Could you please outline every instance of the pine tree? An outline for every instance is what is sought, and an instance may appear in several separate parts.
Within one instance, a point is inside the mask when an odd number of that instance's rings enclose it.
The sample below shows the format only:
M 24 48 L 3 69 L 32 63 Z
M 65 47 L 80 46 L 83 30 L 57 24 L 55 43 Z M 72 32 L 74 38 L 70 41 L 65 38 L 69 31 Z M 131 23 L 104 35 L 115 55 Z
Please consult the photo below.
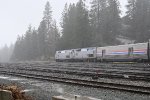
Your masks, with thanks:
M 22 61 L 35 60 L 48 60 L 49 57 L 54 55 L 56 48 L 57 43 L 60 37 L 59 36 L 59 32 L 55 21 L 53 21 L 52 16 L 51 6 L 50 5 L 48 1 L 45 6 L 45 9 L 43 13 L 43 18 L 39 26 L 38 30 L 37 30 L 34 28 L 33 30 L 31 26 L 29 26 L 27 31 L 26 31 L 25 35 L 21 36 L 18 36 L 18 38 L 15 44 L 14 51 L 12 56 L 12 60 Z
M 57 42 L 59 38 L 59 34 L 58 29 L 56 23 L 56 21 L 53 21 L 51 25 L 51 28 L 48 32 L 49 36 L 48 34 L 49 37 L 48 38 L 47 44 L 48 42 L 47 46 L 48 44 L 48 52 L 46 52 L 50 55 L 48 56 L 52 56 L 53 57 L 55 53 L 56 49 Z
M 67 10 L 67 8 L 66 4 L 65 6 L 64 12 L 62 18 L 63 19 L 61 23 L 62 31 L 61 43 L 60 43 L 62 46 L 61 50 L 62 49 L 66 49 L 73 48 L 75 46 L 74 42 L 75 44 L 75 39 L 74 41 L 75 37 L 74 39 L 76 32 L 75 34 L 76 19 L 75 20 L 76 16 L 76 13 L 75 4 L 70 4 Z
M 116 42 L 116 35 L 120 34 L 120 31 L 119 31 L 121 24 L 120 16 L 118 15 L 120 15 L 119 4 L 118 0 L 93 0 L 91 3 L 90 19 L 91 23 L 93 38 L 93 44 L 96 46 L 100 46 L 116 44 L 117 40 Z
M 51 42 L 53 46 L 52 49 L 53 49 L 52 52 L 53 57 L 55 53 L 55 52 L 58 48 L 58 42 L 60 38 L 60 35 L 59 30 L 57 26 L 56 21 L 54 19 L 52 26 L 52 37 L 51 35 L 52 39 L 51 37 L 52 42 Z
M 119 4 L 118 0 L 108 0 L 108 5 L 107 10 L 108 8 L 107 16 L 106 29 L 106 33 L 108 33 L 103 35 L 105 41 L 106 40 L 109 42 L 104 41 L 107 43 L 112 45 L 113 44 L 117 44 L 116 38 L 118 34 L 119 36 L 120 34 L 121 22 L 120 13 Z
M 150 30 L 150 19 L 149 21 L 150 15 L 150 1 L 148 0 L 128 0 L 128 4 L 127 7 L 128 11 L 127 12 L 127 17 L 126 15 L 127 19 L 127 25 L 131 26 L 130 27 L 129 29 L 128 27 L 128 32 L 129 32 L 128 36 L 135 40 L 137 41 L 135 42 L 143 42 L 148 41 L 148 40 L 150 37 L 149 33 L 150 34 L 149 28 Z
M 100 46 L 104 45 L 103 40 L 103 39 L 104 27 L 103 29 L 104 23 L 102 22 L 106 21 L 103 19 L 106 18 L 105 13 L 106 15 L 105 10 L 107 6 L 106 4 L 106 0 L 92 0 L 91 5 L 90 17 L 91 21 L 90 19 L 92 30 L 93 37 L 92 41 L 93 39 L 93 43 L 94 45 L 92 46 Z
M 24 36 L 20 37 L 22 36 L 18 36 L 17 40 L 14 47 L 13 53 L 11 57 L 11 61 L 18 61 L 23 60 L 24 56 L 23 52 L 25 51 L 23 50 L 24 48 L 23 49 L 24 43 L 23 45 L 24 41 L 23 43 L 24 39 Z
M 24 47 L 23 55 L 24 53 L 24 59 L 27 60 L 31 60 L 32 56 L 33 56 L 32 53 L 32 27 L 33 26 L 29 25 L 28 30 L 26 32 L 24 39 L 24 44 L 23 49 Z
M 81 48 L 91 46 L 91 34 L 90 30 L 89 15 L 88 10 L 86 8 L 85 2 L 83 0 L 79 0 L 77 4 L 76 5 L 76 29 L 75 27 L 76 31 L 76 44 L 79 44 L 76 46 Z
M 38 37 L 37 30 L 34 28 L 32 31 L 32 41 L 31 39 L 32 48 L 31 49 L 32 55 L 31 59 L 33 60 L 37 60 L 39 56 L 38 43 Z
M 44 15 L 43 19 L 46 23 L 46 28 L 49 30 L 51 26 L 52 20 L 52 14 L 51 7 L 49 2 L 47 2 L 45 6 L 45 9 L 43 13 Z
M 5 43 L 5 46 L 1 48 L 0 49 L 0 62 L 8 62 L 9 60 L 9 48 Z
M 62 46 L 63 49 L 76 48 L 80 48 L 90 46 L 91 40 L 90 28 L 89 17 L 88 10 L 86 8 L 85 2 L 81 0 L 79 0 L 77 4 L 76 5 L 74 4 L 70 4 L 68 8 L 67 3 L 65 6 L 62 16 L 62 20 L 61 24 L 62 30 L 62 36 L 61 40 Z
M 57 34 L 58 30 L 56 27 L 56 21 L 55 24 L 55 28 L 53 24 L 55 23 L 54 22 L 52 18 L 52 14 L 51 7 L 48 1 L 45 6 L 45 9 L 43 14 L 44 14 L 43 20 L 42 20 L 38 29 L 38 37 L 39 43 L 38 41 L 39 54 L 43 60 L 45 59 L 47 60 L 50 56 L 54 56 L 56 46 L 55 39 L 56 41 L 56 37 L 54 37 L 58 35 L 58 32 Z M 55 33 L 54 31 L 55 29 Z M 57 33 L 56 31 L 57 30 Z
M 47 31 L 46 27 L 46 23 L 43 19 L 43 22 L 42 20 L 38 29 L 38 48 L 39 52 L 38 50 L 39 54 L 39 59 L 44 59 L 44 57 L 46 54 L 46 48 L 47 50 L 46 43 L 46 37 Z
M 67 48 L 65 44 L 68 43 L 66 41 L 66 37 L 68 33 L 67 30 L 68 32 L 67 28 L 68 30 L 68 24 L 67 26 L 68 22 L 68 11 L 69 13 L 68 9 L 69 11 L 68 5 L 66 2 L 64 9 L 62 13 L 62 16 L 60 24 L 61 28 L 62 28 L 61 33 L 62 35 L 59 41 L 58 45 L 58 49 L 63 49 Z

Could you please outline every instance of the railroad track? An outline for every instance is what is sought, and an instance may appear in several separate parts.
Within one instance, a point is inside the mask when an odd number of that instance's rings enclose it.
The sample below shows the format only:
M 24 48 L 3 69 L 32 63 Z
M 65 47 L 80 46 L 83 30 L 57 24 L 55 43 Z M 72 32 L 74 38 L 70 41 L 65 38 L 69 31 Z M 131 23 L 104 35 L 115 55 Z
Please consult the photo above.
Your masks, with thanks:
M 62 78 L 54 76 L 39 75 L 31 74 L 19 73 L 11 72 L 3 71 L 3 72 L 1 71 L 0 73 L 3 74 L 15 76 L 27 78 L 29 78 L 43 80 L 49 81 L 58 82 L 69 84 L 78 85 L 92 87 L 97 88 L 101 88 L 110 89 L 124 91 L 130 92 L 144 94 L 148 94 L 149 96 L 150 92 L 150 87 L 142 86 L 127 85 L 123 84 L 114 83 L 106 82 L 100 82 L 88 80 L 79 79 L 67 78 Z
M 110 71 L 106 71 L 106 72 L 101 70 L 101 72 L 100 73 L 87 71 L 73 70 L 74 69 L 70 70 L 66 70 L 54 69 L 49 68 L 51 69 L 44 68 L 40 67 L 42 68 L 33 68 L 31 67 L 26 69 L 24 68 L 8 68 L 9 70 L 21 72 L 19 71 L 23 71 L 37 72 L 44 73 L 55 73 L 62 74 L 75 75 L 84 77 L 84 76 L 88 77 L 92 77 L 93 79 L 104 78 L 109 78 L 113 79 L 111 78 L 115 79 L 113 78 L 118 79 L 125 79 L 133 81 L 142 81 L 149 82 L 150 80 L 150 76 L 149 78 L 150 74 L 149 73 L 147 74 L 143 73 L 139 73 L 139 74 L 132 72 L 134 73 L 128 72 L 114 71 L 108 72 Z M 4 68 L 0 68 L 0 70 L 6 69 Z
M 128 85 L 128 84 L 104 82 L 100 82 L 96 80 L 86 80 L 82 78 L 81 79 L 68 77 L 60 77 L 56 75 L 56 76 L 51 75 L 47 75 L 47 73 L 53 73 L 67 75 L 74 75 L 86 77 L 103 78 L 108 78 L 113 79 L 111 78 L 120 79 L 124 79 L 136 81 L 144 81 L 149 82 L 150 80 L 149 74 L 148 72 L 150 71 L 150 67 L 147 63 L 146 65 L 141 64 L 130 64 L 130 66 L 126 66 L 127 64 L 122 65 L 120 64 L 105 64 L 109 66 L 105 66 L 104 64 L 90 64 L 86 65 L 82 63 L 77 64 L 67 63 L 62 63 L 54 64 L 56 63 L 48 64 L 42 64 L 36 63 L 34 64 L 18 63 L 14 64 L 1 64 L 0 67 L 0 73 L 9 75 L 23 77 L 37 79 L 51 81 L 64 83 L 77 85 L 86 86 L 98 88 L 102 88 L 119 90 L 124 91 L 133 92 L 145 94 L 150 94 L 150 87 L 146 86 Z M 99 70 L 99 68 L 101 72 L 100 73 L 94 72 L 98 70 Z M 134 71 L 135 71 L 142 71 L 138 73 Z M 129 70 L 127 73 L 126 70 Z M 125 71 L 121 71 L 124 70 L 125 68 Z M 133 74 L 132 72 L 129 71 L 133 71 Z

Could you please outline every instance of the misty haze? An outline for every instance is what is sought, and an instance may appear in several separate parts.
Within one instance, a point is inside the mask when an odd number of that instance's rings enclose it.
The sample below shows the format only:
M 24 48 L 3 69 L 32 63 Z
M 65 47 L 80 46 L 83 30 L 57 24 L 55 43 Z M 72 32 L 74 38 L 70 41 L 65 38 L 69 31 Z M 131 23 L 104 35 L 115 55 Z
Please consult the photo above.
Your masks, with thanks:
M 30 16 L 25 19 L 25 18 L 19 18 L 19 22 L 15 19 L 15 23 L 12 17 L 10 21 L 2 17 L 1 19 L 3 23 L 0 24 L 2 28 L 0 32 L 1 36 L 0 47 L 1 47 L 0 52 L 0 62 L 15 61 L 45 61 L 49 61 L 50 59 L 54 59 L 55 51 L 59 50 L 80 48 L 91 47 L 109 46 L 116 45 L 132 43 L 136 43 L 147 42 L 149 38 L 150 29 L 149 10 L 149 0 L 140 1 L 132 0 L 124 1 L 120 0 L 110 1 L 101 1 L 97 2 L 96 0 L 88 0 L 80 4 L 80 3 L 75 0 L 73 1 L 54 1 L 47 2 L 44 9 L 44 2 L 42 2 L 43 6 L 38 8 L 43 8 L 43 11 L 39 12 L 40 11 L 33 11 L 36 8 L 32 1 L 23 2 L 25 7 L 31 7 L 26 9 L 21 7 L 21 9 L 16 7 L 13 8 L 13 10 L 21 11 L 22 8 L 24 12 L 20 13 L 26 13 L 22 16 L 18 13 L 19 17 L 23 17 Z M 3 16 L 7 16 L 9 12 L 9 6 L 13 7 L 12 5 L 8 4 L 7 6 L 3 5 L 1 8 Z M 16 0 L 17 1 L 13 1 L 13 4 L 22 6 L 20 1 Z M 15 26 L 16 22 L 20 24 L 21 25 L 16 24 L 16 28 L 16 29 L 11 28 Z M 39 16 L 31 17 L 35 15 L 34 14 L 38 15 L 37 12 L 39 13 Z M 2 3 L 7 4 L 7 0 Z M 7 32 L 9 26 L 11 30 Z M 32 13 L 27 11 L 31 9 Z M 57 9 L 59 5 L 61 9 Z M 37 25 L 34 26 L 33 27 L 32 23 Z M 54 5 L 55 10 L 52 9 Z M 137 4 L 133 3 L 137 1 Z M 95 3 L 99 3 L 99 7 L 97 4 Z M 22 19 L 23 23 L 20 23 Z M 14 34 L 14 30 L 17 32 Z M 37 22 L 32 22 L 32 20 L 35 21 Z M 25 23 L 25 21 L 28 22 L 30 23 Z M 7 26 L 4 24 L 8 23 Z M 19 26 L 17 30 L 17 25 Z M 136 10 L 133 8 L 136 7 Z M 11 10 L 11 14 L 13 14 Z M 26 26 L 24 25 L 29 24 Z M 13 16 L 14 17 L 18 15 Z
M 24 99 L 24 94 L 20 91 L 19 95 L 23 95 L 22 97 L 15 98 L 13 89 L 7 87 L 8 84 L 13 83 L 23 87 L 31 97 L 35 97 L 35 100 L 54 100 L 63 97 L 63 100 L 142 100 L 149 100 L 150 98 L 150 55 L 150 0 L 21 0 L 14 0 L 12 1 L 7 0 L 1 1 L 0 8 L 1 15 L 0 18 L 0 84 L 0 90 L 2 89 L 11 90 L 15 100 L 30 100 L 32 99 Z M 0 95 L 0 100 L 6 100 Z M 6 84 L 6 86 L 1 86 L 1 84 Z

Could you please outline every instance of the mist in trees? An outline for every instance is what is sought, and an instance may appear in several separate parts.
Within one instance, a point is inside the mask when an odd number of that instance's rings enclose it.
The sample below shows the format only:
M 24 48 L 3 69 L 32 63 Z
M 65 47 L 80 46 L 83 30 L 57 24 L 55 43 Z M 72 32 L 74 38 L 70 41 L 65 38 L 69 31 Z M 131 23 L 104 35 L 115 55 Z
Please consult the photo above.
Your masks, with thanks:
M 69 7 L 66 3 L 62 16 L 62 20 L 61 25 L 62 29 L 61 46 L 62 49 L 77 48 L 81 48 L 86 47 L 91 45 L 91 39 L 92 39 L 91 37 L 90 26 L 88 10 L 86 7 L 85 2 L 81 0 L 78 0 L 80 1 L 76 3 L 78 4 L 70 4 Z
M 100 46 L 111 45 L 118 44 L 116 38 L 116 36 L 120 34 L 121 19 L 120 16 L 120 6 L 118 0 L 92 0 L 91 5 L 90 15 L 90 19 L 93 37 L 93 45 L 96 46 Z
M 17 41 L 16 41 L 12 57 L 11 56 L 11 60 L 16 61 L 24 61 L 41 60 L 46 60 L 50 59 L 51 56 L 54 56 L 55 52 L 56 49 L 57 51 L 56 45 L 59 38 L 60 37 L 58 29 L 56 23 L 56 21 L 52 19 L 52 14 L 51 7 L 49 2 L 47 2 L 45 6 L 45 11 L 44 9 L 43 16 L 42 21 L 41 21 L 38 29 L 37 30 L 30 25 L 29 25 L 28 29 L 25 34 L 26 35 L 18 36 L 18 37 Z
M 0 49 L 0 62 L 9 62 L 10 60 L 11 55 L 12 56 L 14 45 L 12 44 L 9 46 L 6 45 Z
M 127 10 L 126 14 L 127 14 L 124 18 L 124 24 L 128 26 L 126 30 L 125 29 L 126 35 L 126 36 L 131 38 L 132 39 L 136 40 L 136 42 L 147 42 L 148 40 L 149 38 L 150 40 L 150 0 L 128 0 Z
M 57 26 L 56 21 L 52 17 L 52 12 L 51 7 L 49 2 L 46 3 L 45 8 L 43 12 L 43 17 L 37 30 L 30 24 L 25 34 L 21 36 L 18 36 L 17 40 L 14 46 L 14 50 L 10 60 L 16 61 L 20 61 L 20 60 L 24 61 L 39 60 L 48 60 L 54 57 L 56 49 L 57 50 L 69 49 L 76 48 L 82 48 L 86 47 L 116 45 L 121 44 L 121 42 L 116 38 L 120 36 L 134 40 L 137 42 L 147 42 L 150 37 L 150 0 L 128 0 L 128 4 L 126 5 L 127 9 L 126 15 L 122 17 L 121 16 L 120 4 L 118 0 L 92 0 L 88 6 L 85 0 L 80 0 L 76 3 L 70 4 L 65 4 L 60 23 L 60 27 Z M 8 51 L 6 50 L 0 50 L 3 51 Z

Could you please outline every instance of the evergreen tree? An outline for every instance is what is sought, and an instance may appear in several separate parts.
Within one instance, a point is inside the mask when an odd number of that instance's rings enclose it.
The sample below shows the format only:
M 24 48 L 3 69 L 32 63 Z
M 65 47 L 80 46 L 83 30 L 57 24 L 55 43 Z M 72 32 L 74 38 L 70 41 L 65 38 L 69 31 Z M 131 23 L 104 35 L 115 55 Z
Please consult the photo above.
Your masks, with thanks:
M 11 57 L 11 60 L 14 61 L 18 61 L 23 59 L 24 55 L 23 54 L 24 51 L 23 48 L 24 50 L 23 45 L 24 47 L 23 42 L 24 37 L 22 36 L 23 37 L 18 36 L 17 40 L 14 47 L 13 53 Z
M 4 47 L 0 48 L 0 62 L 8 62 L 9 60 L 9 48 L 6 44 Z
M 67 11 L 63 11 L 66 13 L 63 13 L 63 15 L 62 20 L 63 18 L 62 22 L 63 20 L 61 27 L 62 25 L 62 38 L 61 39 L 62 49 L 66 49 L 73 48 L 75 45 L 75 39 L 74 41 L 75 37 L 76 32 L 75 34 L 75 32 L 76 28 L 75 30 L 76 24 L 76 13 L 75 4 L 70 4 L 67 10 Z M 66 8 L 64 9 L 66 10 Z
M 150 37 L 150 30 L 149 32 L 150 26 L 150 19 L 149 21 L 150 15 L 150 0 L 128 0 L 127 11 L 128 9 L 127 13 L 127 17 L 126 15 L 127 19 L 126 22 L 130 27 L 128 28 L 128 32 L 129 32 L 128 36 L 135 40 L 137 41 L 135 42 L 142 42 L 147 41 Z
M 51 56 L 54 56 L 56 48 L 56 46 L 58 43 L 59 37 L 60 39 L 58 29 L 55 21 L 53 21 L 52 17 L 52 13 L 51 8 L 49 2 L 47 2 L 45 6 L 45 11 L 44 9 L 43 15 L 44 15 L 42 20 L 39 26 L 38 30 L 33 29 L 31 28 L 33 27 L 29 26 L 27 31 L 26 31 L 25 35 L 21 36 L 18 36 L 18 38 L 15 44 L 14 50 L 13 54 L 11 58 L 16 61 L 33 60 L 49 60 L 47 59 Z
M 91 34 L 90 30 L 89 17 L 88 10 L 86 8 L 85 2 L 84 2 L 81 0 L 79 0 L 79 1 L 76 6 L 77 11 L 76 14 L 76 21 L 77 19 L 76 23 L 77 21 L 76 30 L 76 44 L 78 44 L 77 48 L 78 47 L 86 47 L 91 46 Z
M 109 42 L 104 41 L 107 43 L 113 45 L 113 44 L 117 44 L 117 40 L 116 39 L 117 35 L 120 35 L 121 22 L 120 13 L 119 4 L 118 0 L 108 0 L 108 5 L 107 9 L 108 9 L 107 15 L 107 19 L 105 20 L 107 20 L 106 25 L 106 32 L 103 36 L 105 41 L 106 40 Z
M 20 36 L 18 36 L 18 38 L 15 44 L 14 50 L 13 51 L 13 55 L 11 56 L 11 60 L 14 61 L 29 61 L 34 60 L 39 56 L 38 51 L 38 40 L 37 31 L 34 29 L 32 29 L 31 24 L 28 28 L 28 29 L 25 34 L 26 35 Z
M 46 54 L 46 48 L 47 50 L 46 43 L 46 37 L 47 31 L 46 26 L 45 22 L 46 23 L 43 19 L 43 22 L 42 20 L 38 29 L 38 51 L 39 49 L 38 53 L 39 51 L 39 56 L 40 58 L 38 59 L 44 59 L 44 57 Z
M 49 2 L 47 2 L 45 6 L 45 9 L 43 13 L 44 15 L 43 19 L 46 23 L 46 28 L 49 29 L 50 29 L 52 21 L 52 14 L 51 7 Z
M 57 42 L 59 38 L 59 34 L 58 29 L 56 23 L 56 21 L 53 21 L 51 25 L 51 29 L 48 31 L 48 35 L 49 34 L 47 39 L 49 40 L 46 41 L 48 50 L 47 53 L 48 57 L 52 56 L 53 57 L 55 53 L 56 49 Z
M 49 2 L 47 2 L 45 6 L 45 9 L 43 14 L 44 14 L 43 20 L 42 21 L 40 25 L 38 30 L 39 42 L 39 52 L 42 58 L 43 59 L 47 59 L 50 55 L 49 56 L 50 48 L 50 44 L 52 44 L 48 41 L 50 41 L 51 33 L 50 31 L 52 31 L 52 14 L 51 7 Z
M 60 35 L 55 19 L 52 24 L 52 30 L 51 41 L 50 42 L 52 46 L 51 49 L 52 49 L 50 54 L 53 56 L 54 56 L 55 52 L 58 48 L 58 42 L 60 38 Z
M 32 56 L 33 56 L 32 53 L 32 27 L 33 26 L 29 25 L 28 30 L 27 29 L 24 39 L 23 43 L 24 41 L 23 45 L 24 44 L 22 48 L 24 48 L 24 51 L 22 52 L 24 56 L 24 59 L 27 60 L 31 60 Z
M 32 36 L 31 45 L 32 43 L 31 47 L 32 45 L 31 51 L 32 55 L 31 59 L 36 60 L 37 60 L 39 56 L 39 52 L 38 48 L 39 50 L 38 45 L 38 37 L 37 30 L 34 28 L 32 32 Z
M 86 9 L 85 2 L 81 0 L 79 0 L 77 4 L 76 5 L 74 4 L 70 4 L 68 8 L 66 3 L 62 16 L 62 20 L 61 24 L 62 30 L 62 38 L 61 38 L 63 49 L 72 48 L 80 48 L 90 46 L 91 41 L 90 26 L 89 21 L 88 10 Z
M 56 38 L 58 37 L 56 37 L 58 34 L 58 29 L 56 27 L 56 22 L 53 21 L 52 16 L 51 6 L 50 5 L 48 1 L 45 6 L 44 15 L 43 19 L 40 24 L 38 31 L 38 37 L 39 43 L 38 41 L 39 47 L 38 45 L 39 51 L 39 56 L 43 57 L 41 58 L 43 59 L 47 59 L 51 56 L 54 56 L 56 45 L 56 43 L 55 43 L 57 39 Z
M 66 48 L 65 45 L 66 42 L 67 44 L 66 40 L 65 40 L 68 33 L 67 30 L 68 32 L 67 28 L 68 30 L 67 26 L 68 27 L 67 23 L 68 25 L 68 9 L 69 11 L 68 6 L 66 2 L 64 9 L 62 13 L 62 16 L 60 24 L 62 29 L 61 34 L 62 32 L 62 37 L 60 38 L 59 43 L 58 45 L 59 49 L 63 49 Z
M 92 46 L 99 46 L 103 45 L 103 34 L 101 33 L 105 33 L 103 31 L 103 28 L 100 28 L 103 26 L 100 26 L 104 24 L 102 23 L 103 19 L 107 16 L 105 16 L 104 9 L 106 9 L 106 0 L 92 0 L 91 5 L 90 17 L 91 21 L 90 19 L 92 30 L 93 37 L 92 35 L 93 38 L 92 41 L 93 39 L 93 43 L 94 45 Z
M 119 4 L 118 0 L 93 0 L 91 3 L 91 5 L 90 18 L 93 36 L 93 41 L 94 39 L 93 43 L 95 46 L 99 46 L 108 45 L 116 44 L 116 37 L 119 33 L 120 35 L 120 29 L 119 31 L 121 24 L 120 15 Z

